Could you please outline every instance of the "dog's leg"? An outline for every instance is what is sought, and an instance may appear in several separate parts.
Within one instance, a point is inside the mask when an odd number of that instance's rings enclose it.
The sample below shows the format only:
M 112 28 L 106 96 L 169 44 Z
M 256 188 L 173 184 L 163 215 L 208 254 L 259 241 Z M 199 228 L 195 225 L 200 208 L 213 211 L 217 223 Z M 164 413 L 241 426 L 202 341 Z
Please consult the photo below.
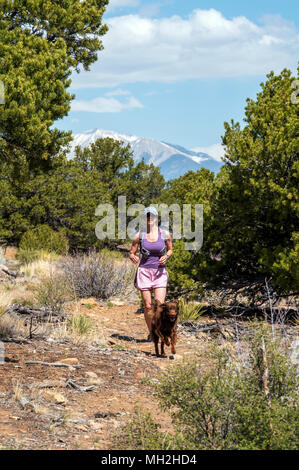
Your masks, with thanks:
M 161 356 L 160 355 L 159 350 L 159 346 L 158 342 L 159 340 L 157 337 L 157 339 L 154 344 L 155 344 L 155 352 L 157 357 Z
M 164 341 L 161 341 L 161 355 L 164 356 L 165 354 L 164 345 Z
M 159 341 L 159 338 L 157 334 L 152 330 L 151 334 L 151 338 L 154 343 L 155 347 L 155 350 L 156 356 L 160 356 L 159 351 L 158 345 Z
M 176 349 L 177 335 L 175 331 L 171 337 L 171 350 L 172 354 L 176 354 Z

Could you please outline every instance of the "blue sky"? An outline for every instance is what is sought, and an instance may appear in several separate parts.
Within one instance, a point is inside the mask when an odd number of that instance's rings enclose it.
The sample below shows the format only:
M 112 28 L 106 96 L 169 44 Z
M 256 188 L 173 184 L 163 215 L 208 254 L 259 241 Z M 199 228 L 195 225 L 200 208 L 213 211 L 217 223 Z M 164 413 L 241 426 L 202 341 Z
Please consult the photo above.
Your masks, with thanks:
M 286 67 L 297 73 L 299 34 L 299 0 L 253 0 L 246 2 L 227 0 L 196 1 L 192 0 L 112 0 L 103 18 L 110 28 L 108 34 L 103 37 L 104 51 L 100 52 L 98 60 L 91 68 L 89 72 L 73 73 L 70 91 L 77 96 L 67 117 L 55 123 L 56 127 L 67 130 L 71 129 L 74 134 L 97 128 L 161 140 L 210 153 L 214 158 L 219 159 L 222 152 L 221 137 L 224 132 L 223 122 L 233 119 L 242 122 L 247 97 L 254 98 L 267 74 L 273 69 L 276 74 Z

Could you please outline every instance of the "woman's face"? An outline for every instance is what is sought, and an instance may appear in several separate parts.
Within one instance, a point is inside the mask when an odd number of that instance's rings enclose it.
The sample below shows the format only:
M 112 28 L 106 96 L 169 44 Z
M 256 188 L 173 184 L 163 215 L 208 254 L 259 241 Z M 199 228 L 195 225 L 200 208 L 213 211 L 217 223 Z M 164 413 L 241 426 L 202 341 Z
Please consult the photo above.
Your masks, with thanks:
M 151 228 L 152 227 L 156 225 L 157 225 L 158 217 L 153 214 L 149 213 L 147 213 L 147 227 Z

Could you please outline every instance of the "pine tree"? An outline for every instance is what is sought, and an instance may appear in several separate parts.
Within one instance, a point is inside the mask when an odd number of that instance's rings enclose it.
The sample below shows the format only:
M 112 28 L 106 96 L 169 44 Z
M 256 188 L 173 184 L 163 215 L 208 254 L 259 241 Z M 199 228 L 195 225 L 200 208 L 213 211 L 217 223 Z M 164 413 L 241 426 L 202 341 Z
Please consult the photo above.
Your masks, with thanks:
M 62 0 L 4 0 L 0 4 L 0 80 L 4 83 L 5 103 L 0 106 L 0 159 L 8 161 L 14 160 L 17 165 L 24 155 L 29 164 L 29 171 L 50 169 L 53 157 L 71 140 L 71 132 L 65 132 L 51 127 L 55 121 L 64 117 L 70 109 L 70 102 L 76 96 L 66 92 L 71 83 L 70 75 L 73 69 L 79 71 L 81 64 L 86 71 L 97 58 L 97 52 L 103 48 L 100 37 L 106 33 L 107 27 L 102 24 L 102 17 L 109 0 Z
M 298 291 L 299 285 L 298 263 L 299 259 L 298 205 L 299 139 L 299 105 L 292 102 L 291 95 L 293 91 L 292 84 L 295 79 L 289 70 L 285 69 L 278 75 L 270 72 L 255 100 L 247 99 L 243 130 L 238 122 L 225 123 L 225 135 L 221 138 L 226 148 L 225 163 L 216 177 L 215 188 L 211 201 L 211 220 L 208 236 L 204 241 L 204 269 L 201 269 L 200 276 L 214 281 L 215 285 L 224 285 L 232 280 L 263 281 L 266 276 L 278 292 L 282 293 Z

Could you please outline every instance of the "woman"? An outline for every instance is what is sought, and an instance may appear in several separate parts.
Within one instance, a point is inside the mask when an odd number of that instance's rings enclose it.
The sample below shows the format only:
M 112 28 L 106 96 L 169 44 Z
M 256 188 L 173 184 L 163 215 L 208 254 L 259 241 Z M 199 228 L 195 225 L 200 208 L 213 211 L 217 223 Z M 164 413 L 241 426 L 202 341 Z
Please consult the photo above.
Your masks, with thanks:
M 165 266 L 168 259 L 172 254 L 172 241 L 169 232 L 164 231 L 165 234 L 163 238 L 161 230 L 158 226 L 158 213 L 154 207 L 148 207 L 143 211 L 147 218 L 147 233 L 142 233 L 138 232 L 134 238 L 129 256 L 133 263 L 138 264 L 140 260 L 134 283 L 135 287 L 141 291 L 142 298 L 144 306 L 144 314 L 149 333 L 151 329 L 151 320 L 153 315 L 151 293 L 152 289 L 154 292 L 154 298 L 162 303 L 165 301 L 168 278 L 168 273 Z M 141 259 L 136 255 L 139 245 L 141 246 Z

